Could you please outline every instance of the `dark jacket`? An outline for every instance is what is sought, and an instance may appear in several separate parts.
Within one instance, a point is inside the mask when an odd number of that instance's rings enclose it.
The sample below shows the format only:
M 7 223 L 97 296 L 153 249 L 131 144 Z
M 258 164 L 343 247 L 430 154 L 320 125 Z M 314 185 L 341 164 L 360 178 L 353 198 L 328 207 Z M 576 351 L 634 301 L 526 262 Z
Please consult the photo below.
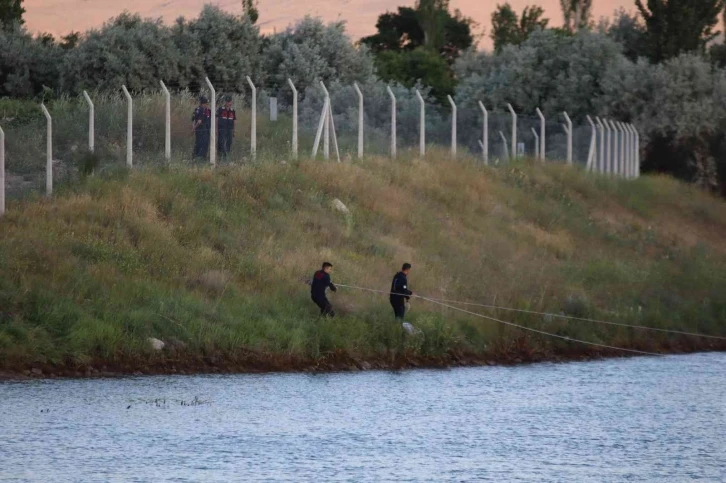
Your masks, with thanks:
M 390 291 L 390 302 L 395 305 L 403 305 L 410 297 L 412 293 L 408 288 L 407 276 L 402 272 L 398 272 L 393 279 Z
M 334 292 L 338 290 L 337 289 L 331 280 L 330 275 L 321 270 L 319 270 L 314 274 L 311 286 L 311 294 L 314 299 L 320 299 L 325 298 L 326 294 L 326 289 L 329 288 Z
M 232 108 L 220 107 L 217 111 L 217 120 L 218 130 L 221 132 L 234 132 L 234 126 L 236 119 L 236 111 Z
M 197 121 L 201 121 L 199 125 L 195 127 L 195 131 L 203 133 L 209 133 L 211 129 L 211 110 L 206 107 L 200 106 L 196 108 L 192 117 L 192 121 L 196 124 Z

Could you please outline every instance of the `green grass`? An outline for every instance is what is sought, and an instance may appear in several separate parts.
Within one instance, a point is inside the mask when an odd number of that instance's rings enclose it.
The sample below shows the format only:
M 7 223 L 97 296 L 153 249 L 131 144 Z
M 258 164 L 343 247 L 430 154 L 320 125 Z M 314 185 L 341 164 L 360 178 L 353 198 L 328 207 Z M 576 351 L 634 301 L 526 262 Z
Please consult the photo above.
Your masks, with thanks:
M 417 300 L 408 319 L 424 331 L 424 337 L 402 340 L 385 296 L 342 289 L 331 298 L 340 315 L 332 320 L 319 319 L 304 280 L 326 259 L 335 264 L 334 281 L 385 290 L 402 262 L 414 263 L 410 282 L 417 294 L 589 317 L 726 336 L 726 203 L 666 177 L 647 177 L 627 182 L 598 177 L 560 165 L 542 166 L 525 162 L 489 169 L 469 160 L 450 161 L 436 152 L 426 161 L 375 159 L 343 164 L 304 161 L 285 165 L 272 163 L 211 169 L 178 166 L 107 172 L 64 187 L 54 198 L 10 202 L 8 215 L 0 221 L 0 369 L 24 368 L 37 364 L 77 367 L 100 363 L 130 367 L 179 356 L 170 353 L 152 354 L 145 339 L 152 337 L 185 343 L 184 357 L 249 361 L 249 356 L 311 362 L 335 354 L 370 360 L 398 355 L 424 359 L 455 353 L 491 358 L 511 356 L 533 360 L 584 351 L 579 344 L 534 335 Z M 677 336 L 480 309 L 484 313 L 543 330 L 595 342 L 648 350 L 687 350 L 711 348 L 707 343 Z M 330 208 L 333 198 L 341 199 L 353 213 L 349 219 Z

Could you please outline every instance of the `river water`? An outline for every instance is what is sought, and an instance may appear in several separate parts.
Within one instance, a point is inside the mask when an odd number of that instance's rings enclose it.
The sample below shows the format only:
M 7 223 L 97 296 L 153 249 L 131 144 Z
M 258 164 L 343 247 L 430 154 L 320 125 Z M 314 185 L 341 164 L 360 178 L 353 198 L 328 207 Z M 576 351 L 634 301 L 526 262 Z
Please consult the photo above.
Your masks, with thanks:
M 316 375 L 298 374 L 150 377 L 86 380 L 55 380 L 0 383 L 0 480 L 51 482 L 80 481 L 197 482 L 262 481 L 432 481 L 641 482 L 726 481 L 726 354 L 698 354 L 685 356 L 649 357 L 563 364 Z

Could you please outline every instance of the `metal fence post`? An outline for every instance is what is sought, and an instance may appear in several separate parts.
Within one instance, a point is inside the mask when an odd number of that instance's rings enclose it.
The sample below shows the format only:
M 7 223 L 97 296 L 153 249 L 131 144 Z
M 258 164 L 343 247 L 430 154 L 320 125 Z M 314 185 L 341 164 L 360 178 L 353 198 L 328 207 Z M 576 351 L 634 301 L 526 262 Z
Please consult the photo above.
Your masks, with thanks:
M 52 117 L 44 104 L 41 104 L 41 108 L 46 118 L 47 122 L 46 156 L 46 196 L 52 196 L 53 190 L 53 166 L 52 153 L 53 149 L 52 134 Z
M 396 119 L 396 98 L 393 92 L 389 86 L 387 86 L 387 91 L 391 99 L 391 144 L 390 153 L 392 158 L 396 158 L 397 148 L 397 141 L 396 136 L 397 132 Z
M 613 141 L 611 157 L 610 162 L 610 173 L 617 175 L 618 155 L 619 154 L 618 147 L 618 131 L 615 122 L 609 119 L 609 123 L 613 134 Z
M 607 119 L 604 119 L 603 122 L 606 132 L 605 155 L 603 162 L 603 172 L 608 174 L 611 173 L 611 155 L 612 139 L 611 128 Z
M 122 89 L 127 100 L 128 105 L 127 112 L 127 152 L 126 159 L 127 167 L 131 168 L 133 165 L 133 102 L 132 98 L 127 89 L 125 85 L 122 85 Z
M 288 83 L 292 91 L 293 95 L 293 103 L 292 136 L 292 153 L 293 159 L 298 159 L 298 92 L 294 84 L 290 78 L 288 78 Z
M 426 152 L 425 129 L 425 102 L 418 89 L 417 88 L 416 93 L 417 99 L 419 100 L 420 110 L 420 117 L 419 136 L 420 138 L 419 143 L 420 155 L 422 158 L 425 157 Z
M 511 104 L 506 104 L 511 114 L 512 118 L 512 138 L 511 142 L 512 148 L 512 152 L 511 156 L 515 158 L 517 157 L 517 115 Z
M 483 114 L 483 133 L 481 145 L 482 148 L 483 158 L 485 165 L 488 165 L 489 157 L 489 147 L 488 128 L 489 130 L 488 121 L 488 112 L 483 103 L 480 100 L 478 103 L 481 110 Z
M 632 179 L 632 148 L 631 150 L 632 142 L 632 133 L 627 123 L 622 123 L 625 131 L 625 140 L 626 138 L 625 147 L 625 175 L 627 179 Z
M 357 83 L 354 83 L 354 87 L 358 96 L 359 103 L 358 122 L 358 158 L 361 159 L 364 153 L 364 99 L 363 94 L 359 87 Z
M 597 129 L 591 117 L 588 114 L 587 119 L 590 125 L 591 125 L 592 133 L 591 141 L 588 156 L 587 165 L 586 169 L 589 171 L 593 171 L 593 166 L 596 155 L 597 139 Z
M 598 172 L 602 173 L 604 172 L 605 154 L 605 128 L 600 118 L 596 116 L 596 121 L 598 125 L 598 128 L 600 136 L 599 152 L 598 167 Z
M 329 160 L 330 146 L 330 106 L 331 102 L 329 93 L 322 80 L 320 83 L 322 87 L 324 94 L 325 101 L 324 102 L 324 106 L 328 106 L 325 115 L 323 137 L 323 155 L 325 160 Z
M 622 122 L 618 122 L 617 125 L 620 132 L 620 142 L 619 149 L 620 147 L 619 164 L 619 174 L 625 178 L 626 173 L 625 168 L 625 156 L 626 136 L 626 132 L 624 128 L 624 124 Z
M 88 143 L 89 151 L 93 154 L 95 147 L 95 114 L 94 105 L 88 93 L 84 89 L 83 95 L 89 107 L 89 120 Z
M 454 101 L 450 95 L 447 96 L 452 109 L 451 142 L 451 154 L 455 159 L 457 152 L 457 107 Z
M 571 165 L 573 162 L 573 125 L 571 120 L 567 112 L 563 112 L 567 125 L 567 134 L 568 138 L 567 145 L 567 163 Z
M 257 90 L 250 77 L 246 75 L 246 79 L 251 89 L 252 93 L 251 100 L 251 129 L 250 152 L 252 158 L 255 159 L 256 157 L 257 145 L 257 117 L 256 104 Z
M 500 136 L 503 142 L 504 149 L 505 153 L 505 157 L 508 161 L 510 157 L 507 140 L 505 134 L 501 131 L 499 131 Z
M 163 92 L 165 96 L 165 159 L 170 162 L 171 156 L 171 98 L 170 93 L 167 88 L 164 82 L 160 80 L 160 84 Z
M 326 159 L 328 159 L 329 141 L 330 132 L 332 131 L 332 138 L 337 160 L 339 162 L 341 162 L 339 152 L 332 110 L 332 105 L 329 92 L 325 86 L 323 81 L 319 81 L 324 91 L 326 98 L 327 109 L 325 125 L 326 131 L 325 133 L 326 137 Z
M 204 77 L 210 91 L 211 111 L 211 121 L 209 155 L 210 163 L 212 167 L 216 167 L 217 132 L 217 124 L 216 101 L 216 90 L 208 77 Z
M 329 99 L 327 96 L 324 100 L 324 105 L 321 114 L 315 138 L 311 156 L 314 159 L 317 155 L 321 137 L 329 110 Z
M 637 126 L 633 125 L 635 136 L 635 167 L 636 179 L 640 177 L 640 171 L 641 167 L 640 160 L 640 135 Z
M 630 156 L 630 175 L 632 179 L 636 179 L 636 153 L 635 155 L 636 147 L 635 132 L 633 124 L 626 124 L 630 134 L 629 158 Z
M 545 118 L 543 114 L 539 108 L 537 108 L 536 111 L 540 119 L 540 146 L 539 150 L 540 154 L 540 158 L 543 163 L 546 159 L 546 122 Z
M 531 129 L 535 139 L 534 148 L 534 159 L 539 159 L 539 146 L 540 138 L 535 128 L 533 126 Z
M 4 216 L 5 210 L 5 135 L 3 130 L 0 126 L 0 217 Z

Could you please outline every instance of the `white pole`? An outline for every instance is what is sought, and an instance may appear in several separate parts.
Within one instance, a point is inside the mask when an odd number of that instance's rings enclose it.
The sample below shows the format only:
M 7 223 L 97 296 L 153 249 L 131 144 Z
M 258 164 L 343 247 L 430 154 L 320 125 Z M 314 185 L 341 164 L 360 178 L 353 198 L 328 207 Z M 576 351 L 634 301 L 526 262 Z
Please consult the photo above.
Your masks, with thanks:
M 506 136 L 505 135 L 502 131 L 499 131 L 500 136 L 503 142 L 504 149 L 505 153 L 505 158 L 508 160 L 510 156 L 509 153 Z
M 570 166 L 573 162 L 573 125 L 571 120 L 567 112 L 563 112 L 567 125 L 567 134 L 568 138 L 567 145 L 567 162 Z
M 639 132 L 633 124 L 633 128 L 635 135 L 635 175 L 636 179 L 640 177 L 640 139 Z
M 216 91 L 208 77 L 204 77 L 210 91 L 211 111 L 210 145 L 209 156 L 211 166 L 216 168 L 217 130 L 216 95 Z
M 592 119 L 588 114 L 587 118 L 592 130 L 592 134 L 589 152 L 588 154 L 587 165 L 586 169 L 589 171 L 593 171 L 593 165 L 596 157 L 597 137 L 597 129 L 595 124 Z
M 625 177 L 627 177 L 626 155 L 627 137 L 627 131 L 624 123 L 620 122 L 619 125 L 621 132 L 621 156 L 620 156 L 621 174 Z
M 606 132 L 605 153 L 605 157 L 603 161 L 603 173 L 611 173 L 611 162 L 610 164 L 611 156 L 611 149 L 612 145 L 611 138 L 611 128 L 607 119 L 606 118 L 603 122 Z
M 321 114 L 317 130 L 311 157 L 315 158 L 317 155 L 322 133 L 327 116 L 329 108 L 328 101 L 329 103 L 329 98 L 325 97 L 324 104 Z
M 52 118 L 44 104 L 41 104 L 41 108 L 46 118 L 47 122 L 46 156 L 46 196 L 52 196 L 53 188 L 53 166 L 52 153 L 53 149 L 52 136 Z
M 629 174 L 632 179 L 636 178 L 636 157 L 635 150 L 636 152 L 635 132 L 634 128 L 632 124 L 626 124 L 630 134 L 629 154 L 630 162 L 630 169 Z
M 517 158 L 517 115 L 510 103 L 507 106 L 511 114 L 512 118 L 512 157 Z
M 605 169 L 604 170 L 605 156 L 605 128 L 600 118 L 596 116 L 596 121 L 598 125 L 598 129 L 600 134 L 599 155 L 598 164 L 598 172 L 604 173 Z
M 288 83 L 293 93 L 293 109 L 292 132 L 292 151 L 293 159 L 298 159 L 298 92 L 294 84 L 290 78 L 288 78 Z
M 483 158 L 485 165 L 488 165 L 489 155 L 488 122 L 488 112 L 483 103 L 480 100 L 478 103 L 481 110 L 483 114 L 483 133 L 481 146 L 482 148 Z
M 387 86 L 387 91 L 391 99 L 391 157 L 395 159 L 397 151 L 397 141 L 396 136 L 397 132 L 396 121 L 396 98 L 393 92 L 389 86 Z
M 539 148 L 541 162 L 542 161 L 543 163 L 546 159 L 546 123 L 545 118 L 543 114 L 539 108 L 537 108 L 536 111 L 540 119 L 540 150 Z
M 171 154 L 171 98 L 170 93 L 163 81 L 160 81 L 160 84 L 165 97 L 165 159 L 170 162 Z
M 457 107 L 450 95 L 447 96 L 452 109 L 452 114 L 451 137 L 451 154 L 454 159 L 457 153 Z
M 362 93 L 357 83 L 354 83 L 354 87 L 358 96 L 359 103 L 358 122 L 358 158 L 361 159 L 364 153 L 364 98 Z
M 616 124 L 611 120 L 609 121 L 613 134 L 612 158 L 610 161 L 610 173 L 614 174 L 618 174 L 617 170 L 617 166 L 618 162 L 617 160 L 619 152 L 618 149 L 618 132 Z
M 426 152 L 425 127 L 425 102 L 419 91 L 420 90 L 416 90 L 416 95 L 419 101 L 420 107 L 420 147 L 419 145 L 421 158 L 425 157 Z
M 329 92 L 322 81 L 320 81 L 324 94 L 325 98 L 324 106 L 325 105 L 329 106 L 325 114 L 323 142 L 323 151 L 324 159 L 327 160 L 329 159 L 330 137 L 330 110 L 331 112 L 330 104 L 331 104 Z
M 133 165 L 133 102 L 132 98 L 127 89 L 125 85 L 122 85 L 122 89 L 127 99 L 128 104 L 127 113 L 127 154 L 126 159 L 127 167 L 131 168 Z
M 250 77 L 246 75 L 246 79 L 251 89 L 252 93 L 251 100 L 252 98 L 251 109 L 251 131 L 250 150 L 251 156 L 254 160 L 256 158 L 257 144 L 257 138 L 256 134 L 257 130 L 257 117 L 256 104 L 257 90 Z
M 5 210 L 5 135 L 3 130 L 0 126 L 0 217 L 4 216 Z
M 93 154 L 95 147 L 95 114 L 94 105 L 88 93 L 84 89 L 83 95 L 89 107 L 89 122 L 88 143 L 89 151 Z
M 534 148 L 534 159 L 539 159 L 539 136 L 536 130 L 533 126 L 531 129 L 535 139 Z
M 631 159 L 631 140 L 632 134 L 627 123 L 623 123 L 623 127 L 625 132 L 625 176 L 628 180 L 632 178 L 631 173 L 631 168 L 632 164 Z

